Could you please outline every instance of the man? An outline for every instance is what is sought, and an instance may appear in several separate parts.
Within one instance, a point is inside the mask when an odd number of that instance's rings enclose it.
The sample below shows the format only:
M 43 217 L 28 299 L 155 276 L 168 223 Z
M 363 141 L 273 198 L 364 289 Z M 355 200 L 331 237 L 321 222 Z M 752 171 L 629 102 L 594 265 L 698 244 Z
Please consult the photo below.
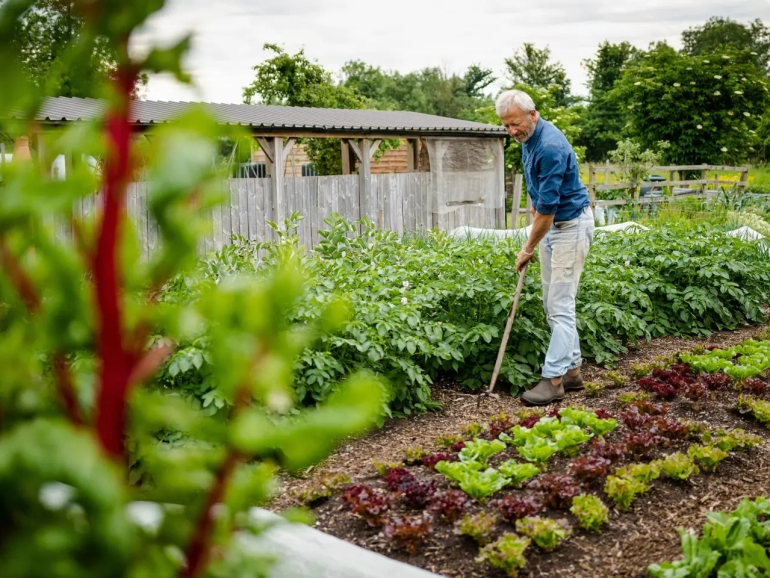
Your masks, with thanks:
M 521 91 L 512 90 L 501 93 L 496 102 L 496 111 L 507 131 L 517 142 L 522 143 L 524 172 L 534 220 L 531 232 L 517 259 L 516 270 L 520 271 L 526 263 L 535 260 L 535 248 L 539 245 L 544 307 L 552 334 L 542 371 L 542 378 L 536 386 L 522 395 L 523 401 L 531 405 L 545 405 L 563 399 L 566 392 L 584 388 L 580 368 L 582 360 L 576 322 L 576 308 L 575 303 L 579 281 L 594 234 L 594 220 L 587 191 L 581 182 L 576 155 L 563 133 L 553 125 L 540 117 L 530 96 Z

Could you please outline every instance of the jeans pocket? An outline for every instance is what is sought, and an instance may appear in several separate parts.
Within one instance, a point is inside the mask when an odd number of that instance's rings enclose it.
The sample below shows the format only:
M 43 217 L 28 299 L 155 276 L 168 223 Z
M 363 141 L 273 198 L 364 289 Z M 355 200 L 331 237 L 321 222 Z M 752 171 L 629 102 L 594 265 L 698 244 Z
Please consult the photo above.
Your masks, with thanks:
M 571 269 L 574 266 L 577 252 L 576 244 L 558 243 L 560 244 L 553 244 L 552 249 L 551 263 L 553 268 Z
M 580 218 L 576 218 L 571 220 L 554 222 L 553 224 L 555 228 L 561 231 L 574 228 L 578 226 Z

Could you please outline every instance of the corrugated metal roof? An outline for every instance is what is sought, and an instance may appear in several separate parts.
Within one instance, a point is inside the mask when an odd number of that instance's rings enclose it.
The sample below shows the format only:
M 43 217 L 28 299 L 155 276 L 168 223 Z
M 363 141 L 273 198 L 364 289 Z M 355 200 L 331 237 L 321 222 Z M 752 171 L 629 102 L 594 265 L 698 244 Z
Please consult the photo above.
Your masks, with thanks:
M 357 110 L 235 104 L 217 104 L 205 103 L 219 121 L 226 124 L 237 124 L 254 128 L 266 133 L 282 131 L 329 133 L 340 133 L 422 135 L 488 136 L 505 137 L 506 133 L 504 127 L 414 112 L 398 111 Z M 91 119 L 99 115 L 104 106 L 104 101 L 93 99 L 57 97 L 47 99 L 36 119 L 42 122 L 55 124 Z M 144 126 L 171 121 L 193 102 L 133 101 L 130 120 L 137 125 Z

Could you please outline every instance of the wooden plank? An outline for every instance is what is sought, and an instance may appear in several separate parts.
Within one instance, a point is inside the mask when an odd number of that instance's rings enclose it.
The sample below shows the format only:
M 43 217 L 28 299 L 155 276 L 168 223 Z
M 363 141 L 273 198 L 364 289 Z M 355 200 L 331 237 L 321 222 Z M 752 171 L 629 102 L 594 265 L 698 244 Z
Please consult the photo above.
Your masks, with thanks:
M 237 179 L 230 179 L 228 182 L 228 189 L 227 189 L 224 202 L 220 205 L 221 209 L 222 233 L 222 240 L 223 246 L 231 244 L 232 228 L 231 220 L 232 202 L 232 189 L 236 186 L 233 182 Z
M 147 182 L 138 183 L 137 192 L 138 204 L 139 220 L 137 224 L 137 229 L 139 241 L 141 249 L 141 254 L 144 260 L 149 260 L 148 223 L 147 188 Z M 85 219 L 85 206 L 83 209 Z
M 527 226 L 531 225 L 533 221 L 533 217 L 531 212 L 532 206 L 531 198 L 528 193 L 527 195 L 526 210 L 525 220 L 526 218 L 526 226 Z
M 518 220 L 521 201 L 521 197 L 523 188 L 523 174 L 517 174 L 513 170 L 513 195 L 512 200 L 511 223 L 511 228 L 514 229 L 518 228 Z
M 258 186 L 257 179 L 250 179 L 246 179 L 246 202 L 248 238 L 251 244 L 258 241 L 257 224 L 258 217 L 257 212 L 257 188 Z
M 692 171 L 704 170 L 712 171 L 735 172 L 742 172 L 749 169 L 746 166 L 742 167 L 715 165 L 707 165 L 701 164 L 699 165 L 694 165 L 654 166 L 649 168 L 649 172 Z M 595 167 L 594 171 L 598 173 L 613 172 L 618 172 L 624 170 L 624 167 L 617 166 L 613 166 Z
M 239 229 L 240 233 L 245 239 L 249 239 L 249 225 L 248 202 L 248 193 L 249 181 L 252 179 L 239 179 L 238 185 L 239 209 L 238 213 L 239 215 Z
M 266 183 L 267 178 L 255 179 L 255 184 L 256 240 L 261 243 L 266 242 L 268 237 L 267 229 L 267 220 L 268 210 L 266 207 L 271 190 L 271 186 Z

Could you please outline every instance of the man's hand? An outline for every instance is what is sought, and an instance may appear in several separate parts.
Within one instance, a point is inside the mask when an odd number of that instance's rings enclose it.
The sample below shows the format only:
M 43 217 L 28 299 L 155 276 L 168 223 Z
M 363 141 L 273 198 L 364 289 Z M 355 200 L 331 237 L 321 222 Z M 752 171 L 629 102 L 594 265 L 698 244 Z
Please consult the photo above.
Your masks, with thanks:
M 533 249 L 528 249 L 526 245 L 525 245 L 520 252 L 517 257 L 516 264 L 516 272 L 520 272 L 526 263 L 533 262 L 534 264 L 536 251 Z

